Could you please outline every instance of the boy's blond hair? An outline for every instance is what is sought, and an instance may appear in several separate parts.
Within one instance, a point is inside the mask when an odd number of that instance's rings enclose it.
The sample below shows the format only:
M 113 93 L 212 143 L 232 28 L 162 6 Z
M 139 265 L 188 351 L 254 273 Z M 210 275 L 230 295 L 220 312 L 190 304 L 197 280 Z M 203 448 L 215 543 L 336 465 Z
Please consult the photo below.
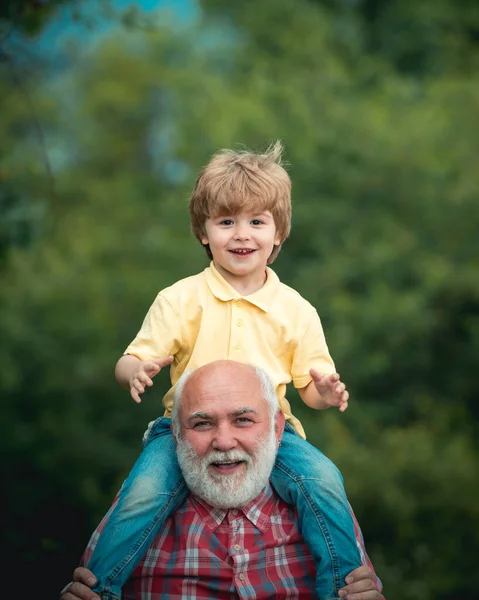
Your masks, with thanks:
M 200 241 L 205 235 L 205 223 L 208 218 L 213 218 L 223 215 L 235 215 L 244 210 L 252 210 L 256 212 L 271 211 L 281 242 L 279 246 L 275 246 L 268 260 L 268 265 L 273 262 L 280 250 L 282 242 L 289 236 L 291 225 L 291 180 L 280 162 L 283 148 L 281 143 L 278 141 L 267 149 L 264 154 L 257 154 L 247 151 L 222 150 L 213 156 L 209 163 L 200 171 L 189 204 L 192 231 Z M 208 256 L 213 259 L 209 245 L 205 245 Z

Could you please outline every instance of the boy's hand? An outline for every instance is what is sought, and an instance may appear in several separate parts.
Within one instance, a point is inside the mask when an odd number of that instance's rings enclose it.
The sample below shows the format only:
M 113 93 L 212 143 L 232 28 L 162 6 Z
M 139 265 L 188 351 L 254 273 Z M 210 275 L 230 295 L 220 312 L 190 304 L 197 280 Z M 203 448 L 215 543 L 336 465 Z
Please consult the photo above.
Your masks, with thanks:
M 162 368 L 172 363 L 173 359 L 173 356 L 169 356 L 165 358 L 153 359 L 146 361 L 140 361 L 137 367 L 131 375 L 129 383 L 131 396 L 135 402 L 140 403 L 141 401 L 140 394 L 144 393 L 146 387 L 150 387 L 153 386 L 152 378 L 158 374 Z
M 348 407 L 349 392 L 347 392 L 345 384 L 340 381 L 340 377 L 338 373 L 330 374 L 319 373 L 313 369 L 310 369 L 310 374 L 313 380 L 315 388 L 320 395 L 325 407 L 335 406 L 339 407 L 339 412 L 344 412 Z

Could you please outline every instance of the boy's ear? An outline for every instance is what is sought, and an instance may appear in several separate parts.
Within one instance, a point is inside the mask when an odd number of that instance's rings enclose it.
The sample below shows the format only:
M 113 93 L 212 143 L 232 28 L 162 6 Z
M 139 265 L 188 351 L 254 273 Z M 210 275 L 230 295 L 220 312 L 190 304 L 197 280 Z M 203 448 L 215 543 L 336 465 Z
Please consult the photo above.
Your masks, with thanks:
M 208 245 L 209 243 L 208 239 L 206 237 L 202 237 L 201 239 L 201 243 L 204 245 Z

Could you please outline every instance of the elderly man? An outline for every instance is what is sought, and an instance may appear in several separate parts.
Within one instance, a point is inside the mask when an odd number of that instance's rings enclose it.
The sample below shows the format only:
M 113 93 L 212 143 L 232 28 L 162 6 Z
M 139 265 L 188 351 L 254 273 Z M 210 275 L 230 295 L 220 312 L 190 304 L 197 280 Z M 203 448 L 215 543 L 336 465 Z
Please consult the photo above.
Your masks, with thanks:
M 296 509 L 281 500 L 269 484 L 269 479 L 284 427 L 284 417 L 278 406 L 273 388 L 267 375 L 254 367 L 230 361 L 218 361 L 207 365 L 182 378 L 177 386 L 172 421 L 179 463 L 191 494 L 185 503 L 165 524 L 123 590 L 124 600 L 150 600 L 192 598 L 230 599 L 237 598 L 314 598 L 315 569 L 313 559 L 298 530 Z M 360 600 L 381 600 L 380 584 L 364 552 L 364 566 L 357 569 L 347 578 L 347 584 L 340 593 L 341 598 Z M 100 600 L 88 587 L 94 584 L 94 578 L 88 570 L 80 567 L 74 573 L 74 581 L 62 595 L 61 600 Z M 91 539 L 85 557 L 92 551 L 108 514 Z M 358 542 L 363 543 L 358 530 Z

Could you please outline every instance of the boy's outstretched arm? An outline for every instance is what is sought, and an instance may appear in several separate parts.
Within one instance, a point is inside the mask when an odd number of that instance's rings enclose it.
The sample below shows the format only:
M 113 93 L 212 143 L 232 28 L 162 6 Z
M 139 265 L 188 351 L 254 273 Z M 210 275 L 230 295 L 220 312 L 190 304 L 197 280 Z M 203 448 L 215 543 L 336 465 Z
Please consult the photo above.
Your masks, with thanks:
M 141 402 L 140 394 L 144 392 L 147 387 L 151 387 L 153 384 L 152 378 L 159 373 L 162 368 L 170 364 L 173 360 L 173 356 L 169 356 L 165 358 L 152 359 L 147 361 L 143 361 L 132 355 L 124 355 L 118 361 L 115 368 L 115 377 L 122 387 L 130 391 L 130 395 L 137 403 Z
M 338 407 L 340 412 L 344 412 L 348 406 L 349 394 L 344 383 L 341 382 L 340 377 L 338 373 L 329 374 L 319 373 L 315 370 L 311 368 L 310 373 L 312 380 L 307 386 L 298 390 L 301 397 L 308 406 L 315 409 L 325 409 L 334 406 Z

